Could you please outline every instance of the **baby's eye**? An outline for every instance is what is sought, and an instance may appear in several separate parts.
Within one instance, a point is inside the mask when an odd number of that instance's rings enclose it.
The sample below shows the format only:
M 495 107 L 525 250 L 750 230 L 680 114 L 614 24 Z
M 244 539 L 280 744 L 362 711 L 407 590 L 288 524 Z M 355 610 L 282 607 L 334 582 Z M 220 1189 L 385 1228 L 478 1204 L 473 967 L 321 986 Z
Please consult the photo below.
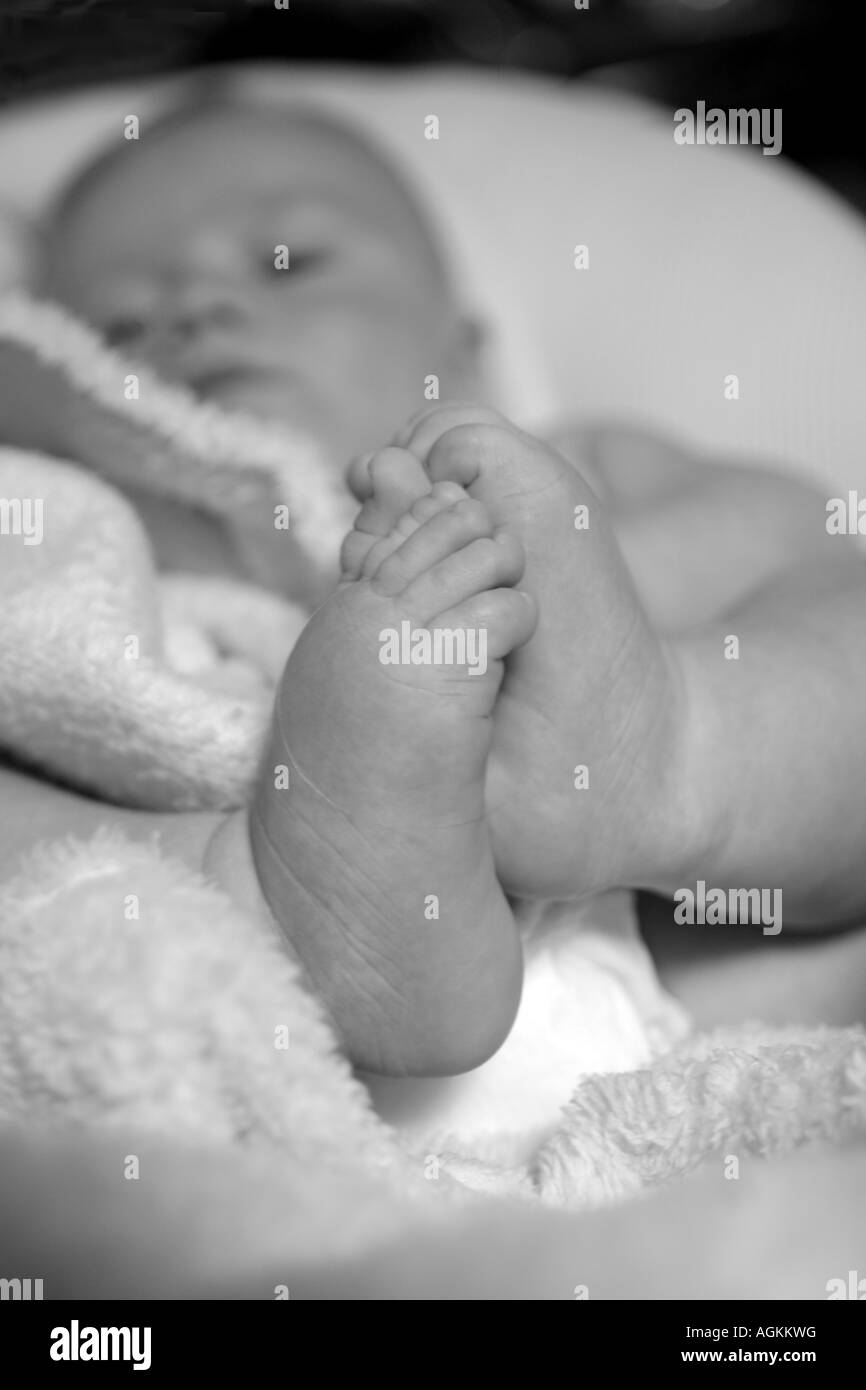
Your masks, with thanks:
M 141 316 L 131 314 L 119 315 L 103 324 L 102 333 L 105 340 L 110 346 L 126 346 L 140 338 L 147 330 L 147 324 Z

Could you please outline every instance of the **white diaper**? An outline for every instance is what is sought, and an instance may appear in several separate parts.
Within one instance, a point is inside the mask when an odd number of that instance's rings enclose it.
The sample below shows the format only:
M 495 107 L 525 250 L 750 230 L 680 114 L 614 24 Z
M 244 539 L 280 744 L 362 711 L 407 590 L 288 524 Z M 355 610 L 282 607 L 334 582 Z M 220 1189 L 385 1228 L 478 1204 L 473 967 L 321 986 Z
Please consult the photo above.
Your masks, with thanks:
M 645 1065 L 689 1032 L 688 1016 L 661 985 L 639 933 L 633 895 L 617 890 L 584 904 L 536 902 L 523 904 L 517 914 L 524 940 L 526 977 L 518 1016 L 507 1040 L 491 1060 L 468 1074 L 443 1079 L 364 1077 L 378 1111 L 412 1149 L 432 1152 L 447 1150 L 499 1162 L 524 1163 L 558 1124 L 561 1112 L 581 1078 L 592 1073 L 628 1071 Z

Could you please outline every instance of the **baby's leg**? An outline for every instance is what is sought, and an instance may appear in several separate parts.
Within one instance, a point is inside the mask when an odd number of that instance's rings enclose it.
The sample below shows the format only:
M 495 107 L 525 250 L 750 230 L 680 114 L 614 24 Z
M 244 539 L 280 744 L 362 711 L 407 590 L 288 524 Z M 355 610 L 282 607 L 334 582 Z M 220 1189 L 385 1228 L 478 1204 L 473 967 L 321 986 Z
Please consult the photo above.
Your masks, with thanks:
M 507 900 L 497 882 L 484 814 L 484 780 L 504 656 L 530 636 L 536 618 L 533 601 L 512 587 L 523 576 L 523 552 L 517 537 L 496 529 L 485 506 L 448 483 L 415 503 L 389 536 L 371 546 L 360 532 L 347 539 L 345 551 L 364 567 L 316 612 L 291 655 L 278 697 L 273 740 L 251 818 L 251 846 L 265 898 L 300 956 L 354 1062 L 366 1070 L 397 1074 L 444 1074 L 468 1070 L 487 1059 L 505 1039 L 516 1013 L 521 984 L 521 948 Z
M 654 629 L 671 634 L 721 616 L 784 570 L 839 558 L 839 542 L 826 531 L 826 497 L 806 483 L 758 462 L 747 465 L 685 453 L 675 442 L 654 434 L 618 427 L 573 432 L 557 442 L 556 448 L 586 476 L 606 506 L 610 523 Z
M 485 413 L 456 408 L 422 416 L 405 436 L 434 479 L 452 478 L 488 504 L 496 523 L 513 528 L 527 550 L 526 586 L 538 600 L 542 618 L 535 638 L 508 665 L 490 767 L 492 832 L 505 873 L 512 865 L 536 891 L 560 892 L 568 880 L 570 851 L 573 892 L 616 867 L 616 882 L 670 893 L 701 878 L 723 889 L 757 885 L 784 890 L 787 921 L 810 925 L 856 920 L 866 908 L 866 795 L 866 601 L 866 566 L 845 544 L 815 543 L 801 564 L 782 569 L 723 617 L 663 642 L 654 636 L 623 570 L 603 509 L 579 477 L 558 456 Z M 562 788 L 564 753 L 583 743 L 589 784 L 571 812 Z M 589 524 L 576 547 L 565 539 L 562 513 L 582 494 Z M 528 799 L 521 825 L 499 798 L 509 784 Z M 544 826 L 547 851 L 526 830 L 527 823 Z M 522 856 L 526 850 L 543 869 L 540 883 Z M 730 634 L 739 642 L 739 660 L 726 659 Z

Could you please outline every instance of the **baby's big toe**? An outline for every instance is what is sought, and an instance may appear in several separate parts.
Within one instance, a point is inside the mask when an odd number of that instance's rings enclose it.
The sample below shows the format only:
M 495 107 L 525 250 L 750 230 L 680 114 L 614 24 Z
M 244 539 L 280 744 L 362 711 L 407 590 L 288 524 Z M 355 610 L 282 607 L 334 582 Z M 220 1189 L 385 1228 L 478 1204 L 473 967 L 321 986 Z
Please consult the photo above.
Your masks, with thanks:
M 575 471 L 557 454 L 542 443 L 505 423 L 492 425 L 462 424 L 449 430 L 438 439 L 431 450 L 426 463 L 427 472 L 434 484 L 447 479 L 458 483 L 475 496 L 491 505 L 495 516 L 520 513 L 521 499 L 544 494 L 546 508 L 559 508 L 565 490 L 571 490 L 577 478 Z
M 396 437 L 394 443 L 410 450 L 423 462 L 442 435 L 458 426 L 467 425 L 478 427 L 489 426 L 510 427 L 507 418 L 493 409 L 470 402 L 457 402 L 453 401 L 423 408 L 413 415 Z

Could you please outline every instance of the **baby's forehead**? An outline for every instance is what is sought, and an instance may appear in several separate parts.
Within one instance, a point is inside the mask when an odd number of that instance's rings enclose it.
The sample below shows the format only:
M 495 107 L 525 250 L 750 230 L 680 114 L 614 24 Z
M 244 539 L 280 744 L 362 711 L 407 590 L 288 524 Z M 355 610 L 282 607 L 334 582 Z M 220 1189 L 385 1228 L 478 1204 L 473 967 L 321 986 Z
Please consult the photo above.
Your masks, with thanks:
M 101 201 L 114 195 L 132 197 L 164 181 L 186 181 L 192 168 L 196 187 L 205 191 L 208 186 L 222 186 L 240 196 L 256 187 L 289 193 L 303 193 L 311 180 L 335 194 L 363 191 L 387 198 L 392 205 L 411 201 L 405 184 L 384 156 L 366 139 L 338 119 L 308 108 L 271 109 L 220 103 L 181 108 L 156 121 L 150 129 L 143 123 L 139 142 L 126 142 L 108 150 L 76 178 L 57 211 L 69 215 L 92 195 Z
M 119 140 L 77 175 L 53 208 L 45 229 L 43 258 L 47 280 L 54 280 L 59 260 L 93 273 L 103 259 L 129 261 L 162 255 L 190 231 L 217 228 L 225 215 L 237 228 L 282 239 L 310 217 L 322 234 L 366 232 L 440 282 L 444 265 L 432 219 L 398 167 L 362 134 L 331 114 L 305 107 L 270 108 L 222 103 L 178 108 L 149 125 L 142 119 L 139 141 Z
M 371 143 L 345 121 L 310 107 L 298 106 L 278 107 L 274 106 L 219 103 L 181 108 L 157 122 L 150 133 L 152 139 L 169 149 L 173 142 L 191 141 L 215 145 L 226 139 L 239 144 L 245 143 L 269 151 L 276 149 L 321 151 L 326 148 L 334 155 L 341 154 L 366 160 L 378 166 L 385 163 Z

